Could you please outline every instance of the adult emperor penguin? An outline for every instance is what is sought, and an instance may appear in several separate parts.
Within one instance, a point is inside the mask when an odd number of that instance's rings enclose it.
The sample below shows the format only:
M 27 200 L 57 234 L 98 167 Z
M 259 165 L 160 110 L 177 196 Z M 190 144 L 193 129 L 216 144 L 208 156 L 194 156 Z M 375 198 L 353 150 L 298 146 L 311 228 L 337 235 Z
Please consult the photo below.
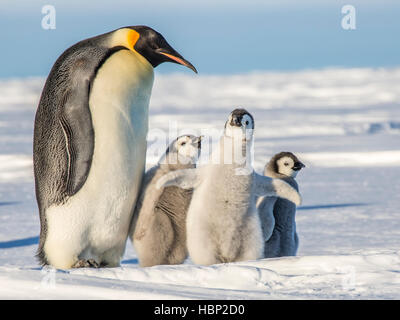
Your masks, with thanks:
M 171 172 L 159 179 L 157 185 L 162 186 L 177 185 L 183 188 L 194 188 L 192 199 L 187 215 L 187 244 L 190 257 L 194 263 L 206 265 L 247 260 L 254 260 L 262 257 L 264 244 L 260 222 L 256 207 L 256 196 L 268 195 L 285 197 L 297 203 L 301 201 L 297 191 L 285 182 L 278 179 L 272 179 L 255 173 L 250 164 L 250 148 L 253 140 L 254 120 L 251 114 L 243 109 L 236 109 L 230 114 L 225 126 L 224 133 L 219 142 L 218 146 L 213 150 L 210 163 L 204 166 L 194 169 L 186 169 Z
M 118 266 L 124 251 L 131 217 L 145 167 L 146 137 L 148 126 L 148 108 L 153 82 L 153 68 L 164 62 L 175 62 L 188 67 L 196 72 L 195 68 L 171 47 L 159 32 L 145 26 L 129 26 L 82 41 L 67 49 L 56 61 L 46 81 L 35 118 L 33 155 L 36 193 L 41 223 L 40 241 L 37 255 L 42 265 L 48 264 L 57 268 Z
M 285 199 L 274 197 L 265 197 L 258 202 L 258 209 L 264 234 L 265 245 L 264 248 L 264 257 L 268 258 L 286 256 L 295 256 L 297 252 L 299 240 L 296 230 L 295 216 L 296 210 L 296 204 Z M 265 167 L 264 174 L 269 177 L 283 180 L 299 191 L 298 185 L 295 179 L 298 172 L 306 166 L 291 152 L 280 152 L 272 157 Z
M 156 188 L 156 183 L 160 177 L 171 171 L 189 168 L 194 168 L 196 161 L 200 155 L 201 143 L 201 137 L 197 137 L 192 135 L 184 135 L 179 137 L 171 143 L 157 165 L 146 172 L 136 206 L 131 229 L 129 235 L 132 241 L 139 259 L 140 266 L 145 267 L 164 264 L 182 264 L 187 257 L 186 234 L 186 215 L 192 196 L 192 189 L 184 189 L 174 186 L 163 188 Z

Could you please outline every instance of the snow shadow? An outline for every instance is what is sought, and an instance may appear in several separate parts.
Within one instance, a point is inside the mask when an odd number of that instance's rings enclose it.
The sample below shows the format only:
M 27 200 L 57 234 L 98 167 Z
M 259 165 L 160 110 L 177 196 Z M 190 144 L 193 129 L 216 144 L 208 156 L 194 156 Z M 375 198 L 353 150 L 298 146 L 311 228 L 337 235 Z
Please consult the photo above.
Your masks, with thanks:
M 340 208 L 351 207 L 366 206 L 370 204 L 366 203 L 344 203 L 342 204 L 333 204 L 321 205 L 303 206 L 298 207 L 297 210 L 312 210 L 323 209 Z
M 8 201 L 4 202 L 0 202 L 0 206 L 4 206 L 18 204 L 21 202 L 13 201 Z
M 38 244 L 39 240 L 39 237 L 37 236 L 33 237 L 31 237 L 20 239 L 15 240 L 7 241 L 0 242 L 0 249 L 6 249 L 18 247 L 34 245 L 34 244 Z
M 138 264 L 139 262 L 137 258 L 133 258 L 133 259 L 122 260 L 121 263 L 122 264 Z

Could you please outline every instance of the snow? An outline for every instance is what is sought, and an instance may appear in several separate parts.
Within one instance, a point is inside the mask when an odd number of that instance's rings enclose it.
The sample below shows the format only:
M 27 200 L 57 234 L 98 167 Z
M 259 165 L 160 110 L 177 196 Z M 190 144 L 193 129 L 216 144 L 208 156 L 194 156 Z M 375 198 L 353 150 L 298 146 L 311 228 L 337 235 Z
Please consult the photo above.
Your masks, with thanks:
M 330 167 L 364 167 L 369 166 L 373 167 L 380 166 L 395 166 L 395 167 L 400 165 L 400 151 L 394 150 L 388 151 L 364 152 L 330 152 L 308 153 L 303 153 L 302 158 L 310 163 L 315 166 Z
M 400 280 L 396 272 L 400 267 L 400 253 L 380 253 L 356 254 L 354 255 L 290 257 L 285 258 L 216 265 L 206 267 L 186 264 L 175 266 L 161 266 L 146 268 L 125 265 L 120 268 L 98 270 L 88 269 L 77 269 L 72 271 L 55 273 L 49 270 L 40 271 L 29 268 L 13 268 L 1 267 L 0 272 L 0 297 L 15 298 L 81 298 L 100 299 L 104 298 L 121 299 L 189 299 L 193 298 L 224 299 L 241 299 L 245 298 L 262 299 L 332 298 L 372 298 L 376 299 L 398 296 Z
M 400 299 L 400 183 L 400 105 L 400 68 L 388 69 L 331 69 L 290 72 L 260 72 L 231 76 L 175 74 L 169 75 L 157 74 L 150 109 L 150 125 L 149 148 L 164 145 L 159 141 L 151 141 L 151 137 L 164 133 L 164 139 L 169 140 L 182 133 L 220 133 L 227 116 L 232 109 L 242 105 L 255 116 L 255 134 L 254 167 L 259 173 L 272 154 L 282 151 L 293 151 L 308 166 L 297 176 L 304 202 L 298 209 L 296 217 L 300 242 L 298 256 L 209 266 L 195 266 L 189 260 L 183 265 L 140 268 L 133 248 L 129 242 L 120 268 L 63 270 L 41 269 L 34 258 L 38 240 L 39 222 L 34 190 L 32 162 L 32 136 L 35 111 L 44 82 L 43 78 L 8 79 L 0 81 L 0 298 L 37 299 L 265 299 Z M 149 153 L 147 167 L 152 166 L 158 159 L 158 154 Z M 203 157 L 207 155 L 205 143 Z
M 6 155 L 0 155 L 0 181 L 9 181 L 24 180 L 31 181 L 32 165 L 32 156 L 28 155 L 18 154 L 10 154 Z

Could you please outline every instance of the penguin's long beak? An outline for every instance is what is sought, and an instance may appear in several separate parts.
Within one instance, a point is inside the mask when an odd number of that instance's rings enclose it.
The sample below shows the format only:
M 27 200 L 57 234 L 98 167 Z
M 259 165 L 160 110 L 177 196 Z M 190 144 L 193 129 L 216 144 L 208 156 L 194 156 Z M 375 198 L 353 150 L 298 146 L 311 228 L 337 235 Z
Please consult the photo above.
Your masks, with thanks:
M 168 60 L 175 63 L 180 64 L 189 68 L 195 72 L 196 74 L 198 73 L 196 69 L 190 62 L 185 59 L 177 52 L 171 48 L 169 49 L 158 49 L 156 50 L 158 53 L 163 55 L 168 58 Z

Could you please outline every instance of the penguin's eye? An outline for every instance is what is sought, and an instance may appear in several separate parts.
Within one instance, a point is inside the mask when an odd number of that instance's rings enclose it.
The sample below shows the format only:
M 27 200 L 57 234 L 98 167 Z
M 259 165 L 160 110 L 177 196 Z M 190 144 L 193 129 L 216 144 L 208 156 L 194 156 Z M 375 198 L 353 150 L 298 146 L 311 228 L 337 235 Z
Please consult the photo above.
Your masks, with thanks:
M 246 121 L 245 124 L 248 125 L 249 125 L 249 121 Z
M 185 142 L 181 142 L 180 145 L 183 146 L 187 143 Z
M 284 165 L 287 166 L 290 164 L 286 162 L 285 161 Z

